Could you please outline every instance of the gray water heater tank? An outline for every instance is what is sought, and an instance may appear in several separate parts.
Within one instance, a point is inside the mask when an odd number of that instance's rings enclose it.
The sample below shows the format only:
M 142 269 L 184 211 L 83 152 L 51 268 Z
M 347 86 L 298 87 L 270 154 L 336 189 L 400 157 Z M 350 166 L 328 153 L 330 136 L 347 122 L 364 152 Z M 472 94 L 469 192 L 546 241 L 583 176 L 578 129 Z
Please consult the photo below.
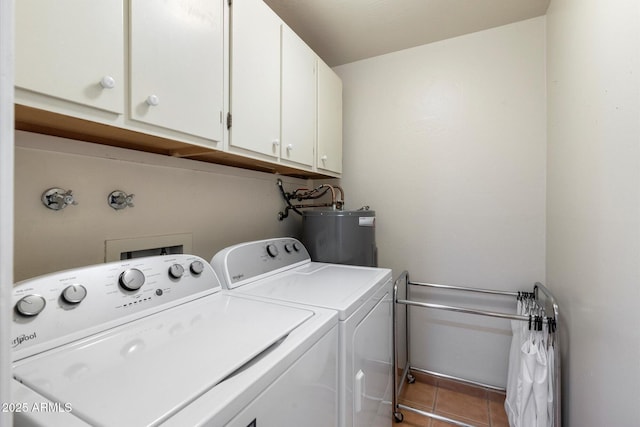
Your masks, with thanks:
M 375 238 L 375 211 L 369 210 L 359 210 L 355 211 L 341 210 L 322 209 L 303 212 L 302 227 L 302 242 L 308 250 L 313 261 L 364 266 L 377 267 L 377 250 Z

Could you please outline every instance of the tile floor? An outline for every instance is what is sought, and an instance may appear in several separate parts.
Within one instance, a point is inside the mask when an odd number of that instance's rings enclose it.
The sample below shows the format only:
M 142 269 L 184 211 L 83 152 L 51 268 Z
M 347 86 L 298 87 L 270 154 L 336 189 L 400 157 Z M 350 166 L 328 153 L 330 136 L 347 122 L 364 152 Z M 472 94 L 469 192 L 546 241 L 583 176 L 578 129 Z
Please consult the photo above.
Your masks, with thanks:
M 509 427 L 508 420 L 504 408 L 505 393 L 496 392 L 472 386 L 449 380 L 445 380 L 422 374 L 416 374 L 416 383 L 404 385 L 399 403 L 434 413 L 480 427 Z M 402 423 L 391 422 L 393 427 L 451 427 L 452 424 L 433 419 L 402 409 L 404 419 Z

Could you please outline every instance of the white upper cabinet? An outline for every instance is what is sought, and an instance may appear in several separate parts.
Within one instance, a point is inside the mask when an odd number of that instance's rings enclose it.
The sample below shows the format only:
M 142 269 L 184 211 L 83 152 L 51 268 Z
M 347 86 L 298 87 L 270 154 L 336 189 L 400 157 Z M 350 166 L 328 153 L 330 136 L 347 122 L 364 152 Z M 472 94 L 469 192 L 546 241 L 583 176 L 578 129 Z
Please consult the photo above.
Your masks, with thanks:
M 25 96 L 32 92 L 118 114 L 123 114 L 125 86 L 124 55 L 123 0 L 84 1 L 72 0 L 17 0 L 16 8 L 15 86 L 25 90 Z M 16 100 L 21 101 L 19 93 Z
M 239 0 L 233 2 L 231 8 L 231 34 L 230 111 L 232 115 L 232 125 L 230 131 L 230 151 L 307 171 L 316 170 L 316 141 L 318 134 L 318 56 L 261 0 Z M 341 86 L 338 77 L 339 91 L 337 98 L 331 94 L 328 108 L 333 108 L 330 122 L 325 119 L 325 126 L 341 125 Z M 341 141 L 325 154 L 332 159 L 326 163 L 325 172 L 338 173 L 341 169 L 341 153 L 335 151 L 341 149 Z M 334 76 L 329 85 L 333 91 L 336 84 Z M 340 102 L 340 107 L 337 111 L 333 105 L 336 100 Z M 336 144 L 335 138 L 331 135 L 332 144 Z M 335 118 L 335 114 L 340 114 L 340 120 Z M 342 134 L 340 129 L 332 133 Z M 322 131 L 323 137 L 328 131 Z
M 283 24 L 282 37 L 282 65 L 281 76 L 282 80 L 281 155 L 283 160 L 299 163 L 311 167 L 313 166 L 314 152 L 316 133 L 316 54 L 287 26 Z
M 339 176 L 341 172 L 342 116 L 341 81 L 294 32 L 261 0 L 99 0 L 16 0 L 15 98 L 16 128 L 87 141 L 297 176 Z
M 262 0 L 236 0 L 232 4 L 231 45 L 230 110 L 232 114 L 232 126 L 230 130 L 230 146 L 269 156 L 276 160 L 280 153 L 280 78 L 281 20 Z
M 338 75 L 320 59 L 318 59 L 318 68 L 317 143 L 316 165 L 318 170 L 325 170 L 336 173 L 342 173 L 342 82 Z
M 153 0 L 132 0 L 130 14 L 130 103 L 131 119 L 216 141 L 221 141 L 223 130 L 223 22 L 223 7 L 221 1 L 201 0 L 165 0 L 161 2 Z

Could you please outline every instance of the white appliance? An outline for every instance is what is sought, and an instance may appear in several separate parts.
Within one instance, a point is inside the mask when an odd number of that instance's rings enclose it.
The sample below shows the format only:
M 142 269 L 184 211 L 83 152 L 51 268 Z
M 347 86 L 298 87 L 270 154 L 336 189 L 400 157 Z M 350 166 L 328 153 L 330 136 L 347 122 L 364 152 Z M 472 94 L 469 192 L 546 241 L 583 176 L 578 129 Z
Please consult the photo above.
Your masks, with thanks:
M 291 238 L 278 238 L 239 244 L 220 251 L 213 257 L 211 262 L 223 285 L 236 294 L 250 295 L 271 300 L 294 302 L 317 308 L 327 308 L 338 312 L 340 341 L 339 348 L 339 425 L 345 427 L 357 427 L 388 426 L 391 421 L 392 408 L 390 403 L 393 390 L 392 371 L 392 292 L 391 269 L 362 267 L 312 262 L 306 249 L 298 240 Z
M 338 329 L 336 313 L 329 310 L 285 303 L 270 302 L 224 291 L 210 265 L 200 258 L 190 255 L 169 255 L 114 262 L 51 274 L 18 283 L 14 289 L 13 348 L 13 401 L 10 405 L 16 425 L 71 426 L 189 426 L 196 425 L 253 427 L 308 426 L 326 427 L 337 424 Z

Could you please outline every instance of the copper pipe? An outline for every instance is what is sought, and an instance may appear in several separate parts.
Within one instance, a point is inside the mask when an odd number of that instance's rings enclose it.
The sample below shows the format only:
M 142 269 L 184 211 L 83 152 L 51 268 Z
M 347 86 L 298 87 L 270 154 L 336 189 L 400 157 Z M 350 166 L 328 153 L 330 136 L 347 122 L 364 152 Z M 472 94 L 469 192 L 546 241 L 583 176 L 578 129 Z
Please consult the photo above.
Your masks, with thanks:
M 324 188 L 327 187 L 330 189 L 332 196 L 331 202 L 331 206 L 335 209 L 336 205 L 336 195 L 334 187 L 328 184 L 322 184 L 318 189 Z

